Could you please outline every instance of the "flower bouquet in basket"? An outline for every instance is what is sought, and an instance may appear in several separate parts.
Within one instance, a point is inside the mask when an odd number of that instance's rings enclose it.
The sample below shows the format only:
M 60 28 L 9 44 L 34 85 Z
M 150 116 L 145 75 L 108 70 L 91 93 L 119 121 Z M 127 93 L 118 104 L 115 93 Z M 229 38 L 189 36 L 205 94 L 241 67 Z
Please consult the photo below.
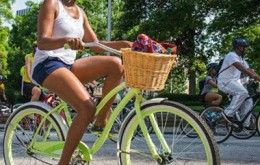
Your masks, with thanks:
M 165 44 L 161 44 L 153 40 L 145 34 L 139 34 L 131 49 L 122 49 L 123 55 L 123 61 L 125 69 L 125 81 L 128 86 L 142 89 L 152 91 L 156 91 L 164 89 L 164 86 L 167 79 L 169 73 L 173 66 L 175 66 L 176 60 L 176 47 L 173 43 L 172 45 L 164 43 Z M 166 45 L 169 47 L 164 47 Z

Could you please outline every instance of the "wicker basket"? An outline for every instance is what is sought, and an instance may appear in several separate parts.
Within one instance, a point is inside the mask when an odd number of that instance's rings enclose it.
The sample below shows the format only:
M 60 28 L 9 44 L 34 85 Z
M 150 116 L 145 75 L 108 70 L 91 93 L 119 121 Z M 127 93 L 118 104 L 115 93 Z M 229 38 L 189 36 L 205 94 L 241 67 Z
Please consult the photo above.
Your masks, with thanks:
M 169 55 L 161 54 L 147 53 L 132 51 L 128 48 L 129 49 L 123 49 L 121 50 L 123 55 L 123 63 L 125 71 L 125 81 L 127 86 L 141 89 L 151 91 L 158 91 L 164 89 L 165 83 L 167 79 L 169 73 L 171 69 L 175 66 L 176 62 L 176 55 Z

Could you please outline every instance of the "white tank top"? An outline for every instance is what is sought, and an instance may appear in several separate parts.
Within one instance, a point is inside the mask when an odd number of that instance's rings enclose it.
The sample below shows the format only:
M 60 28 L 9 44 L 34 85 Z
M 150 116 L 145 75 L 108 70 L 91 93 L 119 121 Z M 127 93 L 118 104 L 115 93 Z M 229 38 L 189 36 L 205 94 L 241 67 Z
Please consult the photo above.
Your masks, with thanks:
M 84 20 L 83 19 L 83 15 L 81 9 L 77 6 L 79 13 L 79 18 L 77 19 L 73 18 L 65 9 L 61 1 L 57 0 L 58 2 L 57 1 L 59 8 L 59 12 L 55 20 L 54 21 L 52 38 L 60 38 L 67 37 L 78 38 L 82 39 L 84 35 L 84 31 L 83 24 Z M 35 55 L 35 60 L 33 66 L 33 68 L 39 63 L 43 61 L 49 57 L 56 57 L 63 61 L 65 63 L 70 65 L 74 63 L 76 56 L 77 51 L 74 50 L 61 48 L 49 51 L 43 50 L 41 50 L 37 48 Z

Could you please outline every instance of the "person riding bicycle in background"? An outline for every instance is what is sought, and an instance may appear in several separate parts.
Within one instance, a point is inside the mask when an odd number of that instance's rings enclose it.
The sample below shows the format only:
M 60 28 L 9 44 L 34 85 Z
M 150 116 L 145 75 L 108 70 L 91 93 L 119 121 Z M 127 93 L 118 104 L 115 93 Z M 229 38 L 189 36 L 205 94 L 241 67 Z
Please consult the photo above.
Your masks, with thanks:
M 95 104 L 86 90 L 83 84 L 90 82 L 99 78 L 105 77 L 105 80 L 103 88 L 103 97 L 105 95 L 122 81 L 123 71 L 122 61 L 119 58 L 111 56 L 95 56 L 87 58 L 82 58 L 75 61 L 77 50 L 82 50 L 83 46 L 82 42 L 98 42 L 98 39 L 92 28 L 84 11 L 76 5 L 76 0 L 44 0 L 39 13 L 38 22 L 38 33 L 37 45 L 38 47 L 34 59 L 32 78 L 34 82 L 45 87 L 55 93 L 65 101 L 71 105 L 77 113 L 69 129 L 60 161 L 59 160 L 59 165 L 68 165 L 72 155 L 83 135 L 89 123 L 93 121 L 96 109 Z M 113 100 L 112 98 L 98 116 L 95 123 L 96 126 L 102 128 L 106 125 L 107 119 Z M 108 46 L 117 49 L 125 47 L 131 47 L 131 43 L 126 41 L 117 41 L 112 42 L 101 42 Z M 102 51 L 100 48 L 91 48 L 95 51 Z M 69 45 L 69 49 L 64 48 L 65 43 Z
M 222 100 L 222 96 L 221 95 L 217 93 L 217 79 L 216 81 L 217 70 L 218 64 L 216 63 L 210 63 L 207 67 L 207 71 L 208 71 L 207 75 L 205 79 L 204 85 L 201 93 L 201 97 L 204 102 L 208 105 L 213 106 L 219 106 Z
M 235 38 L 232 43 L 233 47 L 233 51 L 229 52 L 225 57 L 222 65 L 220 69 L 219 74 L 217 81 L 218 81 L 218 86 L 220 90 L 232 96 L 232 99 L 229 106 L 226 108 L 222 114 L 225 119 L 230 122 L 234 121 L 236 111 L 240 111 L 239 115 L 243 118 L 252 107 L 253 103 L 252 99 L 246 99 L 249 95 L 247 89 L 243 85 L 240 80 L 241 74 L 242 73 L 256 80 L 256 81 L 260 81 L 260 77 L 251 69 L 249 67 L 244 57 L 245 56 L 246 48 L 248 47 L 248 43 L 245 39 L 241 38 Z M 246 120 L 245 119 L 244 126 L 245 128 L 250 129 L 250 122 L 251 116 L 250 114 Z
M 7 98 L 5 92 L 4 78 L 1 74 L 0 77 L 0 101 L 2 102 L 6 102 L 7 100 Z
M 32 65 L 34 61 L 34 55 L 36 51 L 37 44 L 35 41 L 32 46 L 33 50 L 33 53 L 29 54 L 28 53 L 25 57 L 25 65 L 21 68 L 22 82 L 22 93 L 28 101 L 35 101 L 39 100 L 42 93 L 41 89 L 39 87 L 32 83 L 32 81 L 29 75 L 31 75 L 32 67 Z

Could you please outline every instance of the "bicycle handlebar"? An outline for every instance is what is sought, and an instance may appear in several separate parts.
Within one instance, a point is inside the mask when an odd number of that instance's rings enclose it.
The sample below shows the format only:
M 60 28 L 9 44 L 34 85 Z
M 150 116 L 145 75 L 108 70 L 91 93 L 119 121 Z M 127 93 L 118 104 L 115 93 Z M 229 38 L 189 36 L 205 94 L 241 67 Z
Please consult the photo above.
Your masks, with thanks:
M 113 53 L 119 56 L 122 56 L 122 52 L 107 46 L 98 42 L 91 42 L 87 43 L 83 43 L 81 44 L 85 47 L 90 47 L 88 48 L 93 47 L 98 47 L 103 49 L 111 53 Z

